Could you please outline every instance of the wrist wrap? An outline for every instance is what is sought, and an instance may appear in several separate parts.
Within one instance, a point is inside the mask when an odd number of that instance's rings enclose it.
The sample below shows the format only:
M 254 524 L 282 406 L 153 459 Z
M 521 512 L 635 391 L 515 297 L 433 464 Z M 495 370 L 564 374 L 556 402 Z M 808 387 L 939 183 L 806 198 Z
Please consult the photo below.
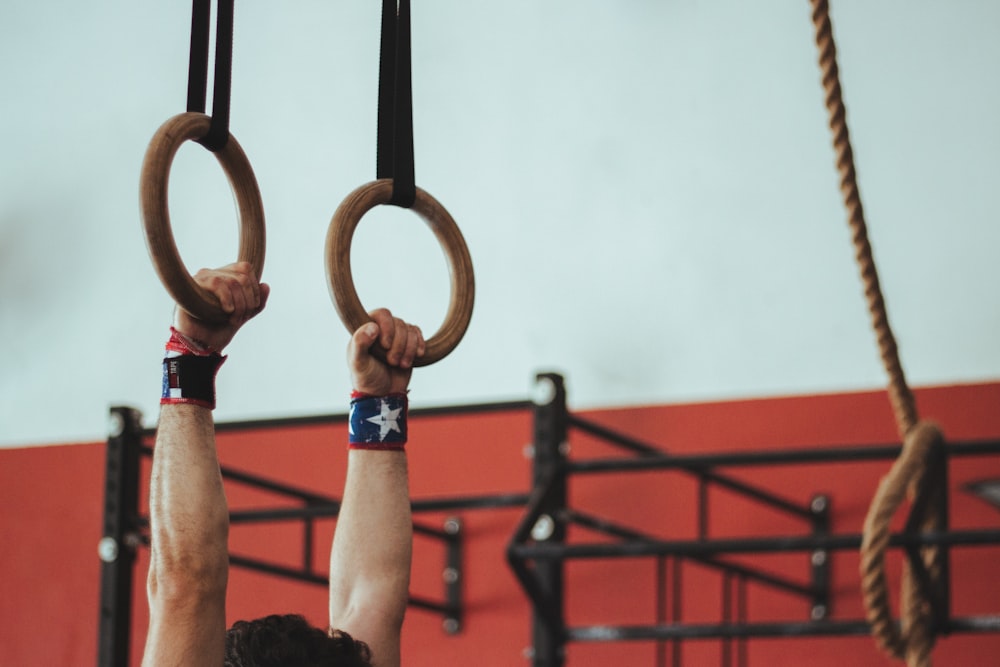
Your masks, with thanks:
M 171 336 L 166 345 L 166 352 L 163 361 L 163 370 L 161 404 L 171 404 L 190 403 L 211 409 L 215 409 L 215 378 L 217 371 L 226 358 L 215 351 L 200 346 L 171 327 Z
M 349 449 L 386 450 L 404 450 L 407 439 L 407 420 L 408 400 L 406 394 L 400 393 L 377 397 L 354 391 L 351 402 L 349 424 Z

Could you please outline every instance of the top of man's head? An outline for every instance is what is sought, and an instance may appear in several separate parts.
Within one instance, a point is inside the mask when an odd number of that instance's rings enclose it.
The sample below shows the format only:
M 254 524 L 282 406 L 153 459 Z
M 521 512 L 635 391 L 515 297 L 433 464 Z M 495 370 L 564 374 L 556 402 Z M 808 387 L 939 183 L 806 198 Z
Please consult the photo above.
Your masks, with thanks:
M 348 633 L 337 630 L 329 633 L 312 626 L 300 615 L 273 615 L 250 621 L 238 621 L 227 631 L 226 638 L 225 667 L 371 667 L 371 657 L 369 648 L 365 643 L 354 639 Z

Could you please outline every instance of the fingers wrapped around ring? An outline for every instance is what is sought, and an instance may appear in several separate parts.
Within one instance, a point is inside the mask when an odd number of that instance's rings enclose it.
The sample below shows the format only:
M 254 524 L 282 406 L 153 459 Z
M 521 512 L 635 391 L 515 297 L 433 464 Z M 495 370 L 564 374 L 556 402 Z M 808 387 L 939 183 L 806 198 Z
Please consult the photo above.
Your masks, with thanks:
M 402 323 L 405 328 L 405 346 L 398 364 L 403 368 L 412 368 L 415 359 L 424 352 L 424 341 L 419 327 Z
M 401 318 L 393 318 L 392 327 L 394 331 L 391 345 L 387 347 L 387 359 L 391 365 L 402 366 L 409 346 L 409 340 L 408 325 Z
M 369 315 L 378 326 L 379 332 L 378 339 L 378 343 L 387 351 L 391 349 L 395 336 L 395 326 L 394 319 L 390 312 L 386 309 L 380 308 L 369 313 Z
M 230 294 L 233 305 L 232 315 L 232 319 L 236 321 L 242 320 L 245 316 L 250 306 L 248 303 L 247 294 L 242 283 L 240 274 L 235 273 L 225 277 L 225 286 Z
M 261 298 L 259 278 L 254 273 L 252 265 L 248 262 L 244 261 L 240 261 L 233 265 L 234 270 L 239 284 L 244 294 L 249 309 L 252 310 L 258 306 Z
M 229 317 L 231 323 L 242 323 L 261 311 L 267 293 L 254 274 L 252 266 L 247 262 L 239 262 L 217 270 L 202 269 L 195 277 L 196 281 L 217 298 L 221 308 Z

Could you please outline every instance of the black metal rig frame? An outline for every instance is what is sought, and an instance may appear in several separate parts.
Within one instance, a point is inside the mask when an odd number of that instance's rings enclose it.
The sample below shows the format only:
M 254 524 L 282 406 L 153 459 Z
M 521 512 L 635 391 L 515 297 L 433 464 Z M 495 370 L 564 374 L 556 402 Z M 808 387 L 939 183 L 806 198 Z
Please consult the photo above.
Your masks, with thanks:
M 870 631 L 865 620 L 830 620 L 829 564 L 835 552 L 859 548 L 861 535 L 830 533 L 830 498 L 818 493 L 803 503 L 721 472 L 722 468 L 893 460 L 901 451 L 898 445 L 826 448 L 745 453 L 672 456 L 661 448 L 618 433 L 568 412 L 563 377 L 553 374 L 538 375 L 534 401 L 486 404 L 410 411 L 412 415 L 438 416 L 534 409 L 532 492 L 413 501 L 413 514 L 527 506 L 507 549 L 507 560 L 532 605 L 532 647 L 527 650 L 532 667 L 563 667 L 568 642 L 656 641 L 656 665 L 682 665 L 684 641 L 712 639 L 721 642 L 721 665 L 746 666 L 748 638 L 865 635 Z M 140 457 L 152 455 L 146 441 L 154 432 L 141 426 L 141 414 L 127 407 L 114 407 L 107 450 L 103 538 L 100 543 L 101 577 L 98 667 L 118 667 L 129 664 L 132 592 L 137 549 L 148 543 L 148 520 L 138 511 Z M 697 479 L 697 540 L 664 540 L 567 505 L 570 476 L 652 470 L 680 471 Z M 565 565 L 569 560 L 634 558 L 649 557 L 656 560 L 655 624 L 568 627 L 564 614 Z M 340 499 L 225 467 L 224 478 L 297 500 L 302 506 L 233 511 L 232 524 L 298 520 L 303 525 L 302 567 L 294 568 L 243 555 L 230 555 L 233 565 L 291 579 L 326 586 L 327 576 L 316 572 L 312 561 L 314 520 L 337 516 Z M 708 537 L 708 489 L 714 485 L 783 513 L 804 526 L 802 532 L 778 537 L 723 539 Z M 447 518 L 441 528 L 415 522 L 415 534 L 440 543 L 444 550 L 443 600 L 411 599 L 410 606 L 442 615 L 444 632 L 458 633 L 462 623 L 462 522 L 458 515 Z M 685 561 L 718 572 L 722 582 L 721 618 L 717 624 L 683 622 L 681 588 Z M 891 546 L 907 551 L 912 567 L 922 568 L 917 549 L 928 544 L 944 547 L 1000 545 L 1000 529 L 919 533 L 909 529 L 893 536 Z M 805 619 L 763 623 L 747 618 L 747 588 L 751 584 L 802 597 Z M 1000 632 L 1000 615 L 953 617 L 950 607 L 950 571 L 945 567 L 945 581 L 935 600 L 936 633 Z M 811 573 L 808 582 L 728 560 L 727 555 L 801 553 Z M 347 422 L 343 414 L 217 424 L 219 433 Z M 627 456 L 576 461 L 569 458 L 569 434 L 573 429 L 620 448 Z M 940 471 L 946 476 L 948 458 L 1000 453 L 1000 442 L 950 442 L 942 453 Z M 570 525 L 615 538 L 614 542 L 569 543 L 567 537 Z
M 719 468 L 881 461 L 891 462 L 901 452 L 898 445 L 801 449 L 762 452 L 673 456 L 658 447 L 621 434 L 569 412 L 562 376 L 539 374 L 534 411 L 534 486 L 528 507 L 508 547 L 507 560 L 533 605 L 532 667 L 562 667 L 568 642 L 657 641 L 656 665 L 682 665 L 684 641 L 710 638 L 721 642 L 721 665 L 747 665 L 747 639 L 755 637 L 793 637 L 867 635 L 871 631 L 866 620 L 830 620 L 830 569 L 833 552 L 859 549 L 860 534 L 833 534 L 830 529 L 831 498 L 818 493 L 803 503 L 724 473 Z M 697 540 L 664 540 L 567 505 L 567 493 L 570 476 L 637 472 L 667 469 L 688 474 L 697 480 Z M 638 558 L 656 558 L 656 622 L 648 625 L 621 625 L 567 626 L 563 604 L 565 565 L 569 560 Z M 802 523 L 802 533 L 756 538 L 709 538 L 708 533 L 708 487 L 724 488 Z M 721 619 L 717 624 L 685 623 L 682 619 L 681 585 L 685 561 L 716 571 L 722 579 Z M 918 547 L 937 544 L 948 552 L 952 546 L 1000 546 L 1000 529 L 967 530 L 920 534 L 910 527 L 893 537 L 890 545 L 906 550 L 911 567 L 924 571 Z M 766 587 L 803 598 L 804 619 L 778 622 L 753 622 L 747 615 L 747 584 Z M 1000 615 L 953 617 L 950 608 L 950 572 L 947 566 L 939 595 L 933 601 L 936 633 L 941 634 L 969 632 L 1000 632 Z M 728 555 L 801 553 L 811 575 L 808 581 L 798 581 L 785 575 L 725 560 Z M 627 452 L 625 457 L 576 460 L 569 459 L 569 435 L 574 429 Z M 939 473 L 946 476 L 948 458 L 1000 453 L 1000 441 L 982 442 L 949 442 L 940 455 Z M 617 539 L 591 543 L 567 542 L 567 528 L 572 525 Z

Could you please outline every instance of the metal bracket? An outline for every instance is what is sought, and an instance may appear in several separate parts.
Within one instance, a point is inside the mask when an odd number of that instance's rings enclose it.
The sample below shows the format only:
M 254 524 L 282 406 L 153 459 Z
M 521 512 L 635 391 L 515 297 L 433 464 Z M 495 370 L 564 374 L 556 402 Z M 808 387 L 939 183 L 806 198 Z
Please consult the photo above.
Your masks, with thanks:
M 444 532 L 448 537 L 445 542 L 446 550 L 446 566 L 443 572 L 443 579 L 445 586 L 446 613 L 442 626 L 447 634 L 454 635 L 461 632 L 464 612 L 463 597 L 463 526 L 461 520 L 457 517 L 449 517 L 444 523 Z
M 822 621 L 830 617 L 830 551 L 820 548 L 814 550 L 810 553 L 811 575 L 811 586 L 814 592 L 811 609 L 809 614 L 812 621 Z M 812 522 L 813 526 L 812 534 L 816 537 L 827 537 L 829 533 L 830 500 L 828 496 L 823 494 L 814 495 L 810 503 L 810 510 L 813 516 Z

